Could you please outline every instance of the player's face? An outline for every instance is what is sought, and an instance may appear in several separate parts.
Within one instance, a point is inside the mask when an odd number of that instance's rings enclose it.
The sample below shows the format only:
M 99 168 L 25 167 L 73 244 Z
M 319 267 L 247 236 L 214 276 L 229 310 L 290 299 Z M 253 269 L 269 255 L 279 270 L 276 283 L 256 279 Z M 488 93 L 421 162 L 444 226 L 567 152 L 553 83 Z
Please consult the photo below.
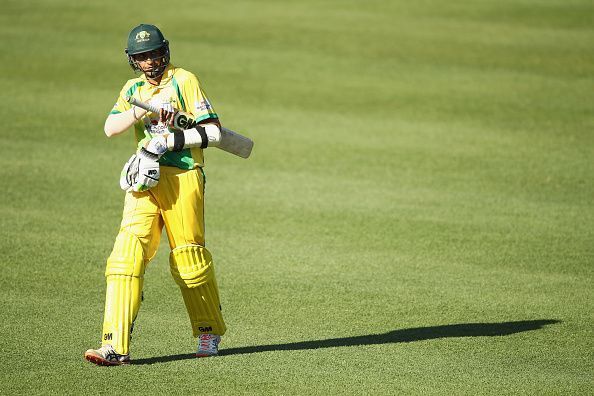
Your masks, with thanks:
M 154 50 L 152 51 L 146 52 L 134 55 L 133 54 L 133 58 L 141 67 L 143 71 L 147 71 L 154 66 L 161 66 L 163 59 L 163 50 Z
M 156 50 L 150 51 L 138 54 L 132 55 L 133 60 L 135 61 L 138 66 L 149 78 L 156 77 L 155 74 L 162 69 L 166 62 L 165 57 L 165 49 L 158 49 Z

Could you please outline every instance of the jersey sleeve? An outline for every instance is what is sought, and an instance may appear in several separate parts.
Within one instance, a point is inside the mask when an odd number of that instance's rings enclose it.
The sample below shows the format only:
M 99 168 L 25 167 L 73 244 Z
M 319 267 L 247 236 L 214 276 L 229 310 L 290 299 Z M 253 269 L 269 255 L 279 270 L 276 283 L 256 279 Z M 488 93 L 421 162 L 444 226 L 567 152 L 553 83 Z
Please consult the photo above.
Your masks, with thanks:
M 137 81 L 129 80 L 124 86 L 120 92 L 114 105 L 109 114 L 116 114 L 121 113 L 130 109 L 131 107 L 130 103 L 127 102 L 126 97 L 132 96 L 139 87 L 143 85 L 143 82 Z
M 194 116 L 196 121 L 201 121 L 208 118 L 218 118 L 218 117 L 209 100 L 200 85 L 198 78 L 194 75 L 190 75 L 181 88 L 182 94 L 184 98 L 186 111 L 190 113 Z

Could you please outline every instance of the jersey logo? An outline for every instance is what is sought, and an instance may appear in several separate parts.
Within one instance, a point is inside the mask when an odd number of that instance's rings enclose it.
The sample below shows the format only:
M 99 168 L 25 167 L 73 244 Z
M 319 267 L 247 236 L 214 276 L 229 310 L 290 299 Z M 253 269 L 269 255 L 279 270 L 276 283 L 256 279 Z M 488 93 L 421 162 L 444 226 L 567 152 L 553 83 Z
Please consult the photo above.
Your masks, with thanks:
M 145 126 L 147 130 L 151 136 L 160 135 L 170 132 L 167 126 L 159 122 L 158 119 L 150 119 L 150 123 L 145 123 Z
M 199 112 L 202 111 L 206 111 L 210 109 L 211 109 L 211 105 L 208 101 L 208 100 L 205 99 L 201 101 L 196 101 L 194 105 L 195 105 L 195 109 Z
M 142 31 L 138 33 L 137 34 L 135 38 L 137 43 L 149 41 L 150 37 L 150 33 L 146 31 Z

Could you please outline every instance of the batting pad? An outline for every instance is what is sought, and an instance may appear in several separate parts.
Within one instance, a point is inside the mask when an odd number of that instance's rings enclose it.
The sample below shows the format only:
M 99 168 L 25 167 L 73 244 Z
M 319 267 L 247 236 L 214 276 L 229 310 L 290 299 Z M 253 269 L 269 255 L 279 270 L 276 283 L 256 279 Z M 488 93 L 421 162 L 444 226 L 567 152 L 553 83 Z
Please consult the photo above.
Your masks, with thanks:
M 170 255 L 170 267 L 171 273 L 180 288 L 191 322 L 194 338 L 204 333 L 222 335 L 227 331 L 221 312 L 218 288 L 215 277 L 214 268 L 210 252 L 204 247 L 196 245 L 185 245 L 173 249 Z
M 133 323 L 138 313 L 141 301 L 145 263 L 143 249 L 137 237 L 127 231 L 121 231 L 116 239 L 113 250 L 107 261 L 106 273 L 107 286 L 102 341 L 102 345 L 111 344 L 119 354 L 129 354 L 129 344 Z

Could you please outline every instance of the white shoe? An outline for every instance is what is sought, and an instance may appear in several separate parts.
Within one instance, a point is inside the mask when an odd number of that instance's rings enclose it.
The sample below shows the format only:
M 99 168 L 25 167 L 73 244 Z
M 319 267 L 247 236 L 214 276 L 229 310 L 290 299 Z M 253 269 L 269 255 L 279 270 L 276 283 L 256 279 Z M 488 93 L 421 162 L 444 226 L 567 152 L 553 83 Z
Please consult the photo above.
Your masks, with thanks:
M 218 346 L 220 342 L 221 338 L 219 335 L 201 334 L 198 338 L 198 347 L 196 357 L 203 357 L 216 356 L 218 353 Z
M 96 350 L 94 349 L 90 349 L 85 352 L 84 357 L 87 360 L 98 365 L 109 366 L 128 364 L 130 363 L 130 359 L 129 354 L 123 355 L 116 352 L 112 345 L 104 345 Z

